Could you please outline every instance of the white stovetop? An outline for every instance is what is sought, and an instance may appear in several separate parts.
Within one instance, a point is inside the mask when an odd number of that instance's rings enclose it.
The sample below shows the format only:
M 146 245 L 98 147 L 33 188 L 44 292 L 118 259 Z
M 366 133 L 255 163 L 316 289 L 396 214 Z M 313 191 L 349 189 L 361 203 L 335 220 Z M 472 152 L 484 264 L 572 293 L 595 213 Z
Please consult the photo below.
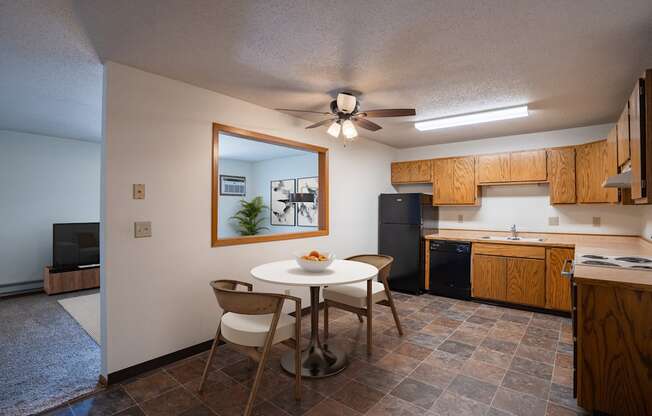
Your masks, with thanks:
M 647 270 L 652 271 L 652 257 L 648 256 L 629 256 L 625 254 L 616 256 L 594 255 L 591 253 L 576 253 L 575 260 L 575 264 L 579 265 L 601 267 L 607 267 L 622 268 L 640 270 Z

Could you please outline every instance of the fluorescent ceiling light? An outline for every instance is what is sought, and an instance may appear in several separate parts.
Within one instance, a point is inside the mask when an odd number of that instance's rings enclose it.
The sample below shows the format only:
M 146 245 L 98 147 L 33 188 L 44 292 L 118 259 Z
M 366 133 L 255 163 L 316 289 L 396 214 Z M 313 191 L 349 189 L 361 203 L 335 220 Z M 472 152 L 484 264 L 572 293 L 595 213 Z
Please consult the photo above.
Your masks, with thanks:
M 433 120 L 418 122 L 415 123 L 415 128 L 421 131 L 432 130 L 467 125 L 476 124 L 493 121 L 525 117 L 529 115 L 528 110 L 528 105 L 520 106 L 469 114 L 442 118 Z

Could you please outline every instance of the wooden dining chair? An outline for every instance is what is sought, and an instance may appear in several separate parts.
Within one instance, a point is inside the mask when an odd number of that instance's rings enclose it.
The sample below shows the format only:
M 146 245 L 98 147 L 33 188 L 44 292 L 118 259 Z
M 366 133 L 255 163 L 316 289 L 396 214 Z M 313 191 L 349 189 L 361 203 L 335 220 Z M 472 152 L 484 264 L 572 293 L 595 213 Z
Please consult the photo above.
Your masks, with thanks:
M 360 322 L 364 322 L 362 316 L 367 316 L 367 353 L 372 354 L 372 312 L 374 303 L 390 307 L 399 335 L 403 336 L 403 332 L 388 283 L 388 279 L 392 264 L 394 260 L 391 256 L 370 254 L 351 256 L 345 260 L 358 261 L 373 265 L 379 270 L 377 280 L 371 279 L 365 282 L 331 286 L 324 288 L 324 336 L 328 339 L 328 311 L 330 306 L 357 314 Z
M 290 344 L 295 350 L 295 369 L 301 369 L 301 350 L 300 346 L 301 328 L 301 298 L 283 294 L 253 292 L 253 284 L 232 280 L 218 280 L 210 282 L 219 305 L 223 311 L 204 371 L 199 386 L 199 391 L 202 392 L 215 353 L 220 340 L 233 344 L 248 348 L 249 355 L 259 363 L 244 415 L 249 416 L 253 409 L 255 397 L 261 381 L 267 359 L 272 345 L 279 343 Z M 283 304 L 286 300 L 295 301 L 295 317 L 282 313 Z M 296 371 L 295 380 L 295 400 L 301 400 L 301 371 Z M 236 290 L 238 285 L 246 287 L 247 291 Z

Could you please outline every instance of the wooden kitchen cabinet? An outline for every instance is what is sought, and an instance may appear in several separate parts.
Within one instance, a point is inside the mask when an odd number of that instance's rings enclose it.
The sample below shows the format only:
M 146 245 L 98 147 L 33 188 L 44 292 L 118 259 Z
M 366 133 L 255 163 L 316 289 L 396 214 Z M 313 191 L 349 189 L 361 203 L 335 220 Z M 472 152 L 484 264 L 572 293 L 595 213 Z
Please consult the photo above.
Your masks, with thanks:
M 631 198 L 635 201 L 645 202 L 640 200 L 647 197 L 647 191 L 644 180 L 646 175 L 643 167 L 646 166 L 646 143 L 644 143 L 645 134 L 641 133 L 645 131 L 645 123 L 641 123 L 646 117 L 642 118 L 641 109 L 641 99 L 646 95 L 641 93 L 643 89 L 642 80 L 639 80 L 636 85 L 629 99 L 629 136 L 632 179 L 631 186 Z
M 392 162 L 391 167 L 391 180 L 392 184 L 419 183 L 430 183 L 431 179 L 432 169 L 430 160 L 418 160 L 416 161 L 396 162 Z
M 506 297 L 508 302 L 540 307 L 545 307 L 545 261 L 537 259 L 517 258 L 507 258 Z
M 407 183 L 409 182 L 409 164 L 405 162 L 391 162 L 391 180 L 392 184 Z
M 472 247 L 472 297 L 568 312 L 570 308 L 570 283 L 568 279 L 561 280 L 561 270 L 565 259 L 573 257 L 574 249 L 532 245 L 473 242 Z
M 479 298 L 504 301 L 506 298 L 507 259 L 504 257 L 474 254 L 472 265 L 473 269 L 472 296 Z
M 629 114 L 629 103 L 627 103 L 620 116 L 617 123 L 617 155 L 618 167 L 625 165 L 630 159 L 630 137 Z
M 610 170 L 618 171 L 618 126 L 617 124 L 609 131 L 607 138 L 607 163 Z
M 477 189 L 475 177 L 475 157 L 460 157 L 456 158 L 434 159 L 432 163 L 433 205 L 474 205 L 477 201 Z
M 547 177 L 546 150 L 535 150 L 533 151 L 511 152 L 510 155 L 510 182 L 546 181 Z
M 545 307 L 548 309 L 571 312 L 571 284 L 569 279 L 561 276 L 562 270 L 565 260 L 574 258 L 574 250 L 569 248 L 548 248 L 546 251 L 546 269 L 545 288 L 546 292 L 545 299 Z
M 652 313 L 652 291 L 648 287 L 638 287 L 616 282 L 596 282 L 577 279 L 577 325 L 575 325 L 577 344 L 576 358 L 577 362 L 577 403 L 588 412 L 621 416 L 638 415 L 652 415 L 652 365 L 650 361 L 652 354 Z
M 573 147 L 557 148 L 549 149 L 547 153 L 548 176 L 550 197 L 551 204 L 573 204 L 577 202 L 576 193 L 576 181 L 575 150 Z
M 547 177 L 546 150 L 534 150 L 532 151 L 525 151 L 484 155 L 478 156 L 478 180 L 479 184 L 538 182 L 546 181 Z
M 508 182 L 510 179 L 510 153 L 499 153 L 501 154 L 482 155 L 478 157 L 478 177 L 479 183 L 497 183 Z
M 545 259 L 545 248 L 538 246 L 521 245 L 482 243 L 474 243 L 473 247 L 474 253 L 481 254 L 508 257 L 518 257 L 540 259 Z
M 618 202 L 618 190 L 614 188 L 603 188 L 602 183 L 610 176 L 617 174 L 616 166 L 608 166 L 609 154 L 607 140 L 603 140 L 576 146 L 576 182 L 577 202 L 582 203 L 614 203 Z

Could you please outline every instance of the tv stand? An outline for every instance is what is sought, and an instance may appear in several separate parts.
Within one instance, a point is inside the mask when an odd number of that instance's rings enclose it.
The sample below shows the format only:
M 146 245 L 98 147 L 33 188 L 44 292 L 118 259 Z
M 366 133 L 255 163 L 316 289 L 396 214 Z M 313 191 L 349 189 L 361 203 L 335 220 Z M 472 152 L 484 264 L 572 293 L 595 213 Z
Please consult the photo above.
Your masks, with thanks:
M 52 271 L 49 266 L 44 268 L 44 291 L 49 295 L 85 289 L 98 288 L 100 284 L 100 270 L 99 266 L 90 268 L 86 268 L 70 271 L 60 272 Z

